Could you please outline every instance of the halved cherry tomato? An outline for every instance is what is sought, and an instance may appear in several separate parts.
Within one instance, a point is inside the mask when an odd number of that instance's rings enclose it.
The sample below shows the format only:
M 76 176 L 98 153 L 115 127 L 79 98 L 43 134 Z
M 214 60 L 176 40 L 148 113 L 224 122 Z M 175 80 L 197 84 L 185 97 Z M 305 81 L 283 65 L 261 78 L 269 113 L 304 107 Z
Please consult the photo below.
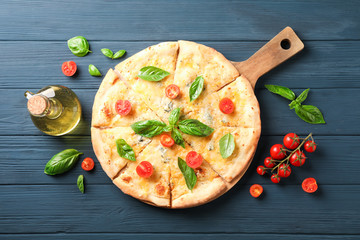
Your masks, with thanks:
M 262 186 L 258 184 L 255 184 L 251 186 L 250 189 L 250 194 L 255 198 L 259 197 L 262 193 L 263 192 L 263 188 Z
M 290 157 L 290 163 L 294 166 L 298 167 L 302 166 L 305 162 L 306 158 L 305 154 L 302 151 L 298 150 L 297 151 L 293 153 Z
M 281 177 L 276 174 L 274 174 L 271 176 L 271 180 L 272 182 L 277 184 L 278 183 L 279 183 L 281 178 L 279 178 Z
M 160 138 L 160 140 L 161 144 L 165 147 L 170 147 L 174 145 L 175 141 L 167 134 L 162 134 Z
M 83 170 L 87 171 L 91 171 L 94 167 L 94 162 L 92 158 L 86 157 L 88 158 L 86 158 L 83 160 L 81 165 Z
M 201 165 L 203 161 L 203 157 L 198 153 L 194 151 L 190 151 L 187 155 L 186 158 L 186 162 L 189 167 L 193 168 L 197 168 Z
M 273 159 L 279 160 L 283 159 L 286 155 L 286 152 L 284 146 L 280 144 L 276 144 L 272 146 L 270 150 L 270 154 Z
M 268 168 L 272 168 L 276 165 L 275 164 L 274 160 L 270 157 L 266 157 L 264 161 L 264 165 Z
M 315 151 L 317 146 L 315 142 L 313 141 L 308 141 L 304 144 L 304 148 L 306 151 L 311 153 Z
M 297 134 L 293 133 L 289 133 L 284 137 L 283 142 L 285 147 L 292 150 L 298 147 L 300 143 L 300 140 Z
M 71 61 L 67 61 L 62 64 L 62 71 L 65 76 L 72 76 L 76 73 L 77 69 L 77 66 L 75 62 Z
M 315 193 L 313 192 L 317 191 L 318 187 L 316 180 L 313 178 L 306 178 L 302 183 L 302 188 L 305 192 L 310 193 Z
M 220 110 L 225 114 L 229 114 L 233 113 L 233 112 L 235 108 L 234 104 L 232 100 L 228 98 L 224 98 L 220 101 L 219 106 Z
M 165 93 L 167 97 L 171 99 L 175 99 L 180 93 L 180 89 L 177 85 L 173 84 L 172 84 L 168 86 L 167 86 L 165 90 Z
M 120 115 L 125 116 L 129 114 L 131 110 L 131 103 L 127 100 L 118 100 L 115 104 L 115 108 L 117 113 Z
M 147 161 L 143 161 L 136 167 L 136 171 L 139 176 L 145 178 L 149 178 L 153 173 L 153 167 L 151 163 Z
M 291 168 L 288 164 L 284 164 L 284 163 L 280 165 L 278 169 L 278 175 L 281 177 L 286 178 L 290 176 L 291 172 Z
M 257 167 L 257 173 L 260 175 L 264 175 L 266 172 L 265 167 L 261 165 Z

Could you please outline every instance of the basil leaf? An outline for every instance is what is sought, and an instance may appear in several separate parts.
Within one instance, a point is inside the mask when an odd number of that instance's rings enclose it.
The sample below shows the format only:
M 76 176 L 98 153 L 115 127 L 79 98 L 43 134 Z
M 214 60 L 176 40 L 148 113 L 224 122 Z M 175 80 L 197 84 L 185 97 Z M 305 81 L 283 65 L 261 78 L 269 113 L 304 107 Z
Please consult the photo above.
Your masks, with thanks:
M 298 105 L 295 107 L 295 111 L 298 116 L 303 120 L 306 122 L 313 124 L 321 124 L 325 123 L 325 121 L 321 112 L 317 107 L 310 105 Z
M 189 89 L 190 102 L 191 102 L 198 98 L 203 90 L 204 80 L 205 79 L 201 76 L 198 76 L 191 85 Z
M 84 194 L 84 189 L 85 191 L 84 186 L 84 177 L 83 175 L 79 175 L 77 181 L 77 185 L 79 190 Z
M 54 175 L 61 174 L 70 170 L 75 164 L 78 161 L 79 157 L 82 153 L 74 149 L 66 149 L 54 155 L 48 162 L 45 167 L 44 172 L 46 174 L 50 175 Z
M 296 98 L 295 102 L 296 101 L 300 104 L 305 101 L 308 95 L 308 93 L 310 89 L 309 88 L 305 90 Z
M 100 52 L 104 53 L 102 54 L 109 58 L 113 58 L 113 54 L 114 55 L 112 51 L 110 49 L 104 48 L 100 50 L 102 51 Z
M 187 119 L 180 122 L 179 122 L 178 126 L 181 131 L 186 134 L 190 135 L 203 137 L 208 136 L 214 131 L 214 129 L 204 124 L 197 120 L 193 119 Z
M 121 50 L 117 51 L 113 56 L 112 59 L 117 59 L 123 56 L 126 52 L 125 50 Z
M 180 108 L 175 108 L 177 109 L 172 110 L 172 112 L 171 112 L 168 120 L 170 125 L 174 125 L 178 122 L 180 115 Z
M 146 120 L 142 121 L 136 122 L 130 126 L 132 127 L 131 128 L 138 134 L 145 137 L 151 138 L 162 133 L 164 130 L 166 126 L 166 124 L 160 121 L 156 120 Z
M 295 98 L 295 93 L 293 91 L 286 87 L 274 85 L 265 85 L 266 88 L 271 92 L 279 95 L 283 97 L 288 99 L 289 100 L 294 100 Z
M 136 161 L 135 156 L 135 154 L 131 146 L 127 144 L 125 140 L 123 139 L 117 139 L 116 141 L 117 151 L 120 157 L 133 161 Z
M 293 109 L 298 106 L 300 105 L 302 104 L 300 104 L 295 100 L 293 100 L 289 105 L 290 109 Z
M 149 81 L 159 81 L 166 77 L 166 76 L 170 75 L 170 73 L 166 71 L 156 67 L 152 66 L 147 66 L 142 68 L 141 68 L 138 75 L 141 79 Z
M 67 41 L 68 47 L 73 54 L 79 57 L 83 57 L 83 56 L 87 55 L 88 52 L 92 52 L 89 49 L 89 44 L 87 40 L 83 37 L 81 36 L 77 36 L 72 38 Z
M 182 146 L 185 150 L 185 143 L 180 131 L 176 128 L 173 128 L 171 135 L 171 136 L 174 140 L 177 145 Z
M 186 184 L 189 190 L 192 190 L 196 184 L 197 180 L 197 177 L 195 173 L 194 169 L 193 169 L 187 165 L 185 161 L 179 157 L 178 158 L 178 166 L 182 173 L 185 179 Z
M 92 64 L 90 64 L 88 68 L 89 73 L 93 76 L 102 76 L 102 75 L 98 69 Z
M 171 132 L 173 130 L 174 126 L 172 125 L 167 125 L 163 130 L 163 132 Z
M 219 142 L 220 152 L 221 155 L 223 159 L 227 158 L 232 155 L 233 152 L 235 148 L 235 143 L 233 135 L 230 133 L 228 133 L 221 138 Z

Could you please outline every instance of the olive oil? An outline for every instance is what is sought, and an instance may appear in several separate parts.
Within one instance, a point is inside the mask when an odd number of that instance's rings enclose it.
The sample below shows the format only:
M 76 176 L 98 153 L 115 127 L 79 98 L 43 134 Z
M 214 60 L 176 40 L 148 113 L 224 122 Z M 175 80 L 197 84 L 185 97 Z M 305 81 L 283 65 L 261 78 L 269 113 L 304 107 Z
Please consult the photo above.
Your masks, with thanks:
M 78 98 L 72 90 L 66 87 L 58 85 L 43 87 L 38 93 L 34 94 L 28 91 L 24 93 L 28 100 L 27 107 L 34 125 L 43 132 L 49 135 L 58 136 L 66 134 L 72 131 L 78 124 L 81 118 L 81 106 Z

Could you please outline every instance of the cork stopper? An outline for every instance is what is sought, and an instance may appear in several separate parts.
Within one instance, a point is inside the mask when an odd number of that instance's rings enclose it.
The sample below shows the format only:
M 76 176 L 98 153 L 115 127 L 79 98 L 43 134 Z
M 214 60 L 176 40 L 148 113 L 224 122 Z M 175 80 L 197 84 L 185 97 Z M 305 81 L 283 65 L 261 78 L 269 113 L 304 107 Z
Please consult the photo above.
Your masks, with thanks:
M 29 111 L 32 115 L 42 115 L 45 111 L 47 107 L 47 102 L 45 98 L 39 95 L 35 95 L 29 99 L 27 103 L 27 107 Z

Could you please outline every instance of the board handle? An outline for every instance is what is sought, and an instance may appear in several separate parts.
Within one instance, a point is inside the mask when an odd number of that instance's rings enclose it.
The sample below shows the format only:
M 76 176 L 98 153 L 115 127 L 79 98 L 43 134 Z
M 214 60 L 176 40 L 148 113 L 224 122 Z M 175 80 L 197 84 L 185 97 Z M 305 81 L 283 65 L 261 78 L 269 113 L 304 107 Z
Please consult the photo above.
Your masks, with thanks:
M 299 52 L 304 48 L 304 44 L 295 33 L 292 28 L 288 27 L 284 29 L 266 44 L 247 60 L 242 62 L 232 62 L 239 72 L 247 78 L 250 82 L 253 88 L 254 88 L 257 81 L 259 77 L 268 72 L 280 64 L 293 56 Z

